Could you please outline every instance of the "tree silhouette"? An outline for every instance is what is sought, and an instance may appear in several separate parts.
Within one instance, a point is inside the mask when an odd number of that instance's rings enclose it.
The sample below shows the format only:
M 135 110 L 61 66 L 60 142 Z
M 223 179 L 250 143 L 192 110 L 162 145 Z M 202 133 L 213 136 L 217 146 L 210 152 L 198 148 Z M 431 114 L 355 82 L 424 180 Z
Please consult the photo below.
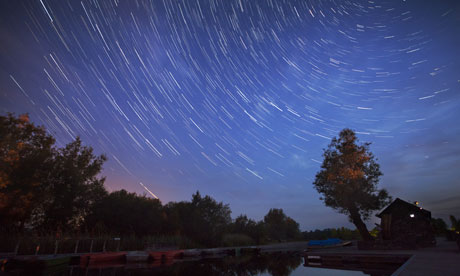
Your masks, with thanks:
M 266 226 L 267 232 L 270 239 L 279 241 L 290 240 L 300 237 L 299 225 L 296 221 L 289 217 L 285 215 L 283 209 L 278 209 L 274 208 L 269 210 L 269 212 L 264 217 L 264 222 Z
M 378 191 L 377 186 L 381 174 L 380 167 L 376 162 L 373 155 L 369 150 L 370 143 L 358 144 L 358 139 L 352 130 L 346 128 L 341 131 L 338 138 L 333 138 L 327 149 L 325 149 L 323 154 L 324 158 L 321 169 L 316 175 L 315 181 L 313 183 L 316 190 L 320 193 L 325 204 L 341 213 L 348 215 L 351 222 L 355 224 L 361 235 L 364 241 L 373 239 L 369 233 L 363 220 L 367 220 L 374 210 L 378 210 L 389 203 L 391 199 L 386 190 L 382 189 Z
M 64 148 L 56 149 L 53 162 L 50 168 L 51 173 L 48 178 L 47 192 L 50 197 L 44 204 L 43 212 L 44 218 L 42 222 L 44 227 L 65 230 L 73 230 L 78 228 L 82 224 L 85 217 L 91 209 L 94 203 L 102 199 L 107 193 L 103 184 L 105 180 L 104 176 L 98 179 L 97 175 L 102 171 L 102 165 L 106 159 L 105 155 L 95 156 L 91 147 L 83 146 L 79 136 L 76 140 L 68 144 Z
M 165 222 L 162 214 L 162 205 L 160 200 L 138 195 L 134 193 L 130 193 L 125 190 L 120 190 L 111 193 L 95 204 L 90 215 L 87 217 L 85 222 L 88 228 L 97 225 L 103 225 L 109 233 L 125 236 L 132 234 L 137 236 L 158 235 L 162 234 L 162 224 Z
M 55 139 L 42 127 L 38 127 L 31 123 L 27 114 L 16 117 L 11 114 L 6 116 L 0 116 L 0 225 L 19 230 L 23 230 L 25 226 L 31 227 L 39 227 L 51 230 L 59 229 L 64 230 L 75 230 L 81 223 L 94 202 L 105 196 L 106 191 L 103 185 L 104 178 L 96 178 L 102 168 L 102 164 L 106 160 L 105 156 L 95 156 L 91 147 L 83 146 L 79 138 L 62 148 L 55 148 Z
M 49 174 L 49 169 L 53 160 L 53 149 L 54 139 L 51 135 L 47 134 L 43 127 L 38 127 L 31 123 L 27 114 L 21 115 L 16 118 L 10 113 L 5 116 L 0 116 L 0 225 L 20 231 L 24 228 L 25 224 L 29 222 L 37 209 L 37 203 L 43 202 L 46 197 L 46 180 Z

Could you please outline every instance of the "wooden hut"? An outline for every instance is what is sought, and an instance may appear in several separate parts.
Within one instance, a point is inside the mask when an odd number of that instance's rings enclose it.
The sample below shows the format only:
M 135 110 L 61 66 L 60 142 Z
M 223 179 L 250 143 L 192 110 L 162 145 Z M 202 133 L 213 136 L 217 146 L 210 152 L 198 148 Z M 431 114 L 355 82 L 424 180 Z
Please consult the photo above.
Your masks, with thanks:
M 389 241 L 393 247 L 401 247 L 406 248 L 434 246 L 435 244 L 435 238 L 431 223 L 431 212 L 420 207 L 417 202 L 411 203 L 405 201 L 398 198 L 377 215 L 381 220 L 381 238 L 385 241 Z

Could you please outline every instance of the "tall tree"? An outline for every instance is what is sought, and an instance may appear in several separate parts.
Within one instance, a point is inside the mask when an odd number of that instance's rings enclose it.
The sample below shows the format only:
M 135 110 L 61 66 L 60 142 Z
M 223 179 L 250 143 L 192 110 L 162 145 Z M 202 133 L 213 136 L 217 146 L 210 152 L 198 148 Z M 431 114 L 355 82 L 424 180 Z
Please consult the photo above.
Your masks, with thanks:
M 29 221 L 38 208 L 39 203 L 44 201 L 47 196 L 46 191 L 46 183 L 53 160 L 53 149 L 54 139 L 51 135 L 47 134 L 43 127 L 38 127 L 31 123 L 27 114 L 21 115 L 17 118 L 10 113 L 5 116 L 0 116 L 0 225 L 7 226 L 21 231 Z
M 450 214 L 449 218 L 451 222 L 451 229 L 455 231 L 459 231 L 460 229 L 460 220 L 457 220 L 455 216 L 451 215 Z
M 165 228 L 167 232 L 183 235 L 202 245 L 209 246 L 218 246 L 221 241 L 223 235 L 231 223 L 231 211 L 228 204 L 218 202 L 210 196 L 206 196 L 202 197 L 198 190 L 192 197 L 191 202 L 181 201 L 183 202 L 171 202 L 164 206 L 168 221 L 168 226 Z
M 73 230 L 79 227 L 90 210 L 95 203 L 103 198 L 107 193 L 103 185 L 105 178 L 98 176 L 102 169 L 102 165 L 107 158 L 103 155 L 97 156 L 93 154 L 93 149 L 88 146 L 83 146 L 79 136 L 76 140 L 68 144 L 63 148 L 57 150 L 51 170 L 52 172 L 48 179 L 47 191 L 51 197 L 45 204 L 43 212 L 44 218 L 42 226 L 49 228 L 65 230 Z
M 264 216 L 264 222 L 266 226 L 267 230 L 267 233 L 269 238 L 274 240 L 281 241 L 286 239 L 286 227 L 285 223 L 286 217 L 282 209 L 278 209 L 274 208 L 275 209 L 270 209 L 268 213 Z
M 355 224 L 361 235 L 364 240 L 373 240 L 363 220 L 367 220 L 374 211 L 380 209 L 389 203 L 391 198 L 385 189 L 378 189 L 377 185 L 382 174 L 380 168 L 373 155 L 369 150 L 370 143 L 359 144 L 358 138 L 352 130 L 346 128 L 341 131 L 338 138 L 333 138 L 327 149 L 325 149 L 323 155 L 324 159 L 320 170 L 316 175 L 315 181 L 313 183 L 317 191 L 322 195 L 322 199 L 326 205 L 348 216 L 351 222 Z
M 262 241 L 266 239 L 266 233 L 265 224 L 261 221 L 257 222 L 252 219 L 248 219 L 246 215 L 240 214 L 231 224 L 229 228 L 230 232 L 236 234 L 243 234 L 248 236 L 254 240 L 258 244 L 262 242 Z
M 192 199 L 191 204 L 193 212 L 195 230 L 194 234 L 197 238 L 197 240 L 206 245 L 217 245 L 222 239 L 222 237 L 228 226 L 231 222 L 231 211 L 229 205 L 222 202 L 218 202 L 208 195 L 202 197 L 198 191 L 192 195 Z
M 445 234 L 447 229 L 447 225 L 445 221 L 441 218 L 432 218 L 431 220 L 431 224 L 433 228 L 435 235 L 441 235 Z
M 269 212 L 264 217 L 264 221 L 267 231 L 268 236 L 270 239 L 279 241 L 286 240 L 292 240 L 298 238 L 300 235 L 299 224 L 293 219 L 289 217 L 284 213 L 283 209 L 278 209 L 274 208 L 269 210 Z
M 85 223 L 88 228 L 92 228 L 103 225 L 107 231 L 113 234 L 122 234 L 120 235 L 135 234 L 136 236 L 157 235 L 162 234 L 162 225 L 164 221 L 162 213 L 162 205 L 160 200 L 149 198 L 145 195 L 140 196 L 134 193 L 130 193 L 124 190 L 120 190 L 111 193 L 106 197 L 96 203 L 93 207 L 90 215 L 86 218 Z

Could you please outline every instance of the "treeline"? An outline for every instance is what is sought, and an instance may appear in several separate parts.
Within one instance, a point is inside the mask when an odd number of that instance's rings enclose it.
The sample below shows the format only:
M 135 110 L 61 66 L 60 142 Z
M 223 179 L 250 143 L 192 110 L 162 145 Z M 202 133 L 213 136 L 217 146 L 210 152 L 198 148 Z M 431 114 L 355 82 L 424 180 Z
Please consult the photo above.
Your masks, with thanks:
M 107 158 L 103 155 L 95 156 L 91 147 L 83 146 L 79 138 L 60 149 L 55 144 L 55 140 L 43 127 L 39 127 L 30 122 L 27 115 L 16 116 L 9 114 L 0 118 L 0 230 L 4 233 L 53 233 L 58 236 L 71 233 L 83 233 L 93 235 L 135 236 L 140 237 L 160 235 L 167 236 L 181 236 L 189 239 L 199 246 L 211 246 L 249 244 L 294 240 L 302 238 L 298 223 L 284 213 L 282 209 L 270 209 L 262 221 L 255 221 L 242 214 L 232 221 L 230 206 L 215 200 L 209 196 L 203 196 L 197 191 L 190 201 L 173 202 L 163 205 L 159 200 L 121 190 L 110 193 L 104 188 L 105 177 L 98 177 Z
M 460 235 L 460 220 L 457 220 L 455 216 L 451 215 L 450 214 L 449 218 L 451 225 L 449 228 L 445 221 L 441 218 L 432 218 L 431 222 L 432 228 L 433 226 L 434 234 L 437 236 L 445 236 L 449 240 L 457 240 Z
M 232 221 L 230 205 L 215 201 L 211 196 L 202 196 L 197 190 L 190 201 L 171 202 L 163 206 L 159 200 L 121 190 L 113 192 L 95 204 L 92 211 L 86 218 L 82 227 L 91 231 L 97 230 L 103 233 L 125 236 L 134 235 L 139 237 L 152 235 L 157 236 L 183 236 L 193 241 L 198 246 L 225 246 L 257 244 L 289 240 L 295 240 L 301 238 L 298 223 L 291 218 L 285 215 L 282 209 L 270 209 L 264 219 L 257 222 L 242 214 Z
M 344 240 L 360 240 L 361 238 L 360 234 L 358 230 L 353 230 L 343 227 L 339 228 L 328 228 L 321 230 L 317 229 L 313 231 L 306 231 L 302 232 L 303 239 L 308 240 L 321 240 L 331 238 L 338 238 Z

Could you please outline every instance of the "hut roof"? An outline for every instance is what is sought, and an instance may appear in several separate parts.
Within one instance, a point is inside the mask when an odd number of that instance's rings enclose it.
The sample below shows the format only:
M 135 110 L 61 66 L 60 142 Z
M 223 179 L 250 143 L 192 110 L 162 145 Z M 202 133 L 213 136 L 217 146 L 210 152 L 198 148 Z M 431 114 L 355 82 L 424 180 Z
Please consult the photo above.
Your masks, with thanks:
M 416 212 L 421 213 L 425 216 L 431 217 L 431 212 L 420 207 L 416 205 L 400 199 L 401 198 L 397 198 L 378 214 L 376 216 L 380 218 L 385 214 L 390 214 L 394 212 L 394 210 L 399 209 L 399 210 L 402 208 L 408 210 L 408 211 L 416 213 Z

